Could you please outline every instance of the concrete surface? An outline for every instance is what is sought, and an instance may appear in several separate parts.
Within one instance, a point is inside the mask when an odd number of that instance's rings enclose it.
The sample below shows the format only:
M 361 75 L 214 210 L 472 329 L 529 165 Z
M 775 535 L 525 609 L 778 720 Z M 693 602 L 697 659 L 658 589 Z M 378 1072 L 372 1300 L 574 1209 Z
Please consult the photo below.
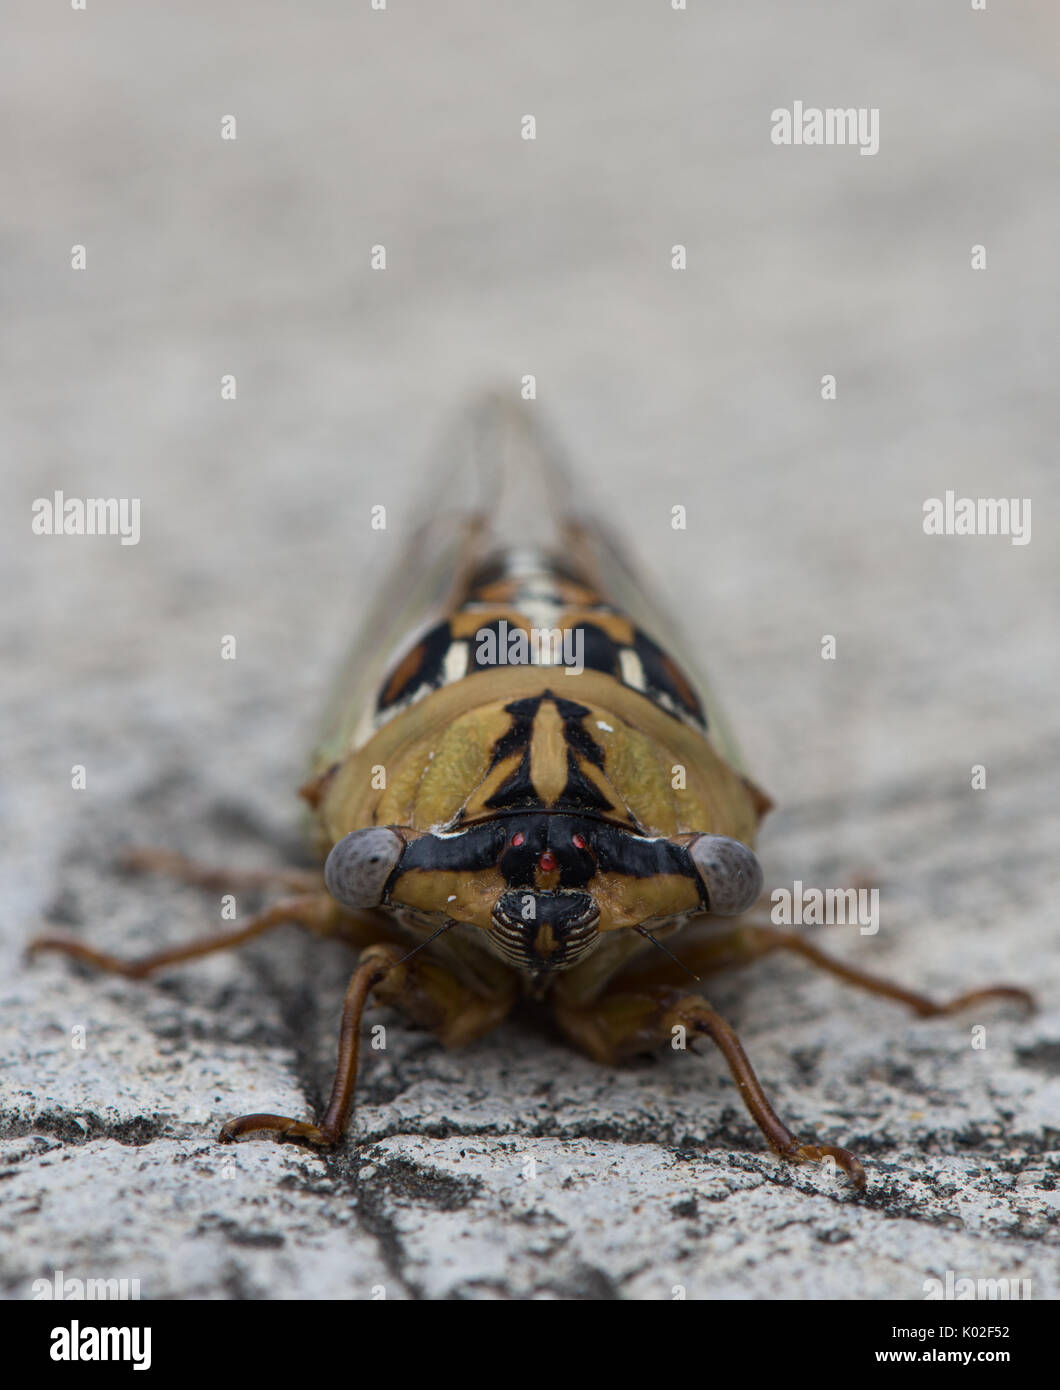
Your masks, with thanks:
M 404 4 L 95 4 L 80 13 L 20 0 L 5 17 L 3 261 L 4 709 L 0 1288 L 23 1300 L 38 1276 L 138 1278 L 143 1297 L 558 1298 L 922 1298 L 928 1277 L 1031 1278 L 1035 1298 L 1055 1297 L 1060 1047 L 1056 760 L 1060 750 L 1056 438 L 1057 16 L 1047 4 L 761 3 Z M 1003 977 L 1035 984 L 1043 1009 L 1029 1021 L 1000 1009 L 925 1023 L 778 959 L 715 989 L 788 1123 L 856 1150 L 870 1171 L 864 1197 L 820 1171 L 783 1169 L 766 1151 L 715 1054 L 673 1054 L 613 1072 L 572 1055 L 530 1015 L 453 1056 L 393 1019 L 386 1052 L 369 1053 L 350 1143 L 330 1158 L 261 1143 L 219 1148 L 218 1124 L 252 1107 L 307 1113 L 328 1091 L 347 953 L 286 934 L 141 987 L 20 954 L 45 919 L 123 953 L 186 938 L 217 917 L 208 894 L 120 875 L 113 859 L 124 843 L 162 843 L 219 863 L 262 865 L 298 854 L 297 784 L 326 685 L 382 564 L 400 542 L 430 445 L 466 393 L 527 374 L 597 497 L 681 615 L 777 808 L 759 844 L 770 884 L 833 884 L 860 870 L 882 889 L 879 935 L 829 929 L 838 954 L 940 994 Z M 771 145 L 770 111 L 795 101 L 880 108 L 880 153 Z M 31 535 L 30 504 L 59 487 L 69 495 L 141 497 L 142 541 Z M 924 536 L 922 503 L 944 493 L 1033 499 L 1033 541 Z M 387 533 L 368 530 L 369 505 L 390 507 Z M 222 635 L 238 637 L 238 660 L 220 660 Z M 389 252 L 385 274 L 368 268 L 375 243 Z M 222 374 L 237 375 L 237 400 L 221 401 Z M 688 246 L 688 270 L 669 268 L 676 242 Z M 537 115 L 537 141 L 519 139 L 525 113 Z M 72 245 L 87 247 L 87 270 L 70 270 Z

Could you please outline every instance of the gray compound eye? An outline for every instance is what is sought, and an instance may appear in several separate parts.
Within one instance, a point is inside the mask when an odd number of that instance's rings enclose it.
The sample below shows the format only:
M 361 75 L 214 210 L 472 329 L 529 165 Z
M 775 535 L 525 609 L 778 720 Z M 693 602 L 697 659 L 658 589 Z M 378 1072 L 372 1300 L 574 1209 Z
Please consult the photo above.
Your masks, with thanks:
M 404 852 L 405 844 L 394 831 L 386 827 L 369 827 L 348 834 L 335 844 L 329 853 L 323 869 L 328 892 L 340 903 L 353 909 L 365 909 L 380 906 L 385 885 Z
M 703 834 L 688 846 L 688 852 L 705 887 L 708 911 L 719 916 L 735 916 L 747 910 L 757 899 L 762 891 L 763 877 L 761 867 L 754 852 L 742 843 L 729 837 Z

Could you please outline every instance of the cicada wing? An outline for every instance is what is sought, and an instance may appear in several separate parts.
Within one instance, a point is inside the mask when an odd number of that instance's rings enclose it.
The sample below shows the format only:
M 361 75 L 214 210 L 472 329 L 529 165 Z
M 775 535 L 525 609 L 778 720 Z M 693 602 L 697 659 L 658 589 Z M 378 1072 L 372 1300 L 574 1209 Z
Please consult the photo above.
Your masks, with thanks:
M 436 492 L 436 510 L 413 526 L 409 535 L 382 576 L 375 595 L 338 676 L 323 720 L 321 737 L 314 762 L 317 769 L 328 766 L 361 740 L 383 679 L 403 649 L 414 643 L 418 636 L 449 609 L 462 575 L 475 555 L 480 527 L 476 514 L 451 505 L 455 495 L 450 488 Z
M 652 587 L 643 580 L 636 563 L 619 537 L 576 501 L 574 505 L 577 520 L 572 544 L 581 561 L 584 578 L 606 601 L 627 617 L 660 647 L 682 672 L 696 692 L 704 709 L 709 738 L 734 769 L 745 772 L 745 763 L 728 720 L 683 624 L 666 612 Z
M 436 482 L 426 490 L 405 541 L 383 577 L 334 688 L 313 765 L 320 771 L 370 734 L 372 710 L 385 675 L 421 635 L 461 605 L 472 580 L 493 553 L 531 547 L 559 554 L 565 546 L 568 484 L 552 458 L 543 453 L 541 442 L 527 413 L 496 395 L 488 395 L 462 416 L 430 464 L 429 474 Z
M 490 397 L 468 420 L 467 457 L 478 460 L 480 476 L 487 480 L 488 493 L 484 513 L 488 520 L 487 550 L 526 547 L 543 549 L 574 577 L 631 620 L 681 668 L 701 698 L 713 742 L 732 765 L 743 771 L 743 760 L 725 715 L 680 624 L 667 615 L 619 538 L 601 519 L 602 507 L 596 506 L 555 438 L 541 422 L 536 408 Z
M 560 447 L 538 420 L 536 408 L 491 393 L 465 412 L 440 450 L 430 471 L 437 484 L 428 493 L 408 541 L 385 577 L 335 689 L 315 767 L 328 766 L 352 746 L 358 746 L 372 733 L 372 713 L 383 678 L 426 631 L 458 608 L 492 556 L 521 552 L 552 557 L 553 562 L 632 620 L 690 674 L 707 710 L 710 732 L 722 752 L 738 767 L 740 759 L 722 716 L 692 662 L 677 652 L 681 637 L 649 597 L 621 545 L 599 521 L 587 496 L 580 495 Z

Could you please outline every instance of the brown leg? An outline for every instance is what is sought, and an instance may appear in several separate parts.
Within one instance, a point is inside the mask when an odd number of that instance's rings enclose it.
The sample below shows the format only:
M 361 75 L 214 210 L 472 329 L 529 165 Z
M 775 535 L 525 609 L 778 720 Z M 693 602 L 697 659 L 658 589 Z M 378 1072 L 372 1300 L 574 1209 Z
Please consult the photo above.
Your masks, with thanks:
M 800 934 L 763 926 L 743 926 L 710 939 L 673 951 L 682 967 L 664 961 L 632 968 L 627 974 L 641 985 L 676 983 L 689 971 L 700 977 L 746 964 L 779 950 L 791 951 L 847 983 L 905 1004 L 921 1017 L 949 1015 L 981 1002 L 997 999 L 1015 1001 L 1028 1008 L 1034 1008 L 1034 998 L 1028 991 L 1012 985 L 1002 984 L 967 991 L 947 1001 L 939 1002 L 848 965 L 821 950 Z
M 118 859 L 119 866 L 127 872 L 166 875 L 199 887 L 223 892 L 279 890 L 295 892 L 309 892 L 322 887 L 322 873 L 304 870 L 268 870 L 234 871 L 230 869 L 203 866 L 179 853 L 159 848 L 134 847 L 123 852 Z
M 715 1043 L 724 1057 L 746 1107 L 774 1151 L 784 1160 L 795 1162 L 834 1160 L 859 1188 L 865 1187 L 866 1177 L 860 1161 L 846 1149 L 827 1145 L 803 1144 L 779 1119 L 766 1097 L 736 1033 L 708 1002 L 697 995 L 681 995 L 664 988 L 652 987 L 641 990 L 633 982 L 625 992 L 608 993 L 588 1008 L 571 1008 L 557 1003 L 556 1016 L 559 1026 L 581 1048 L 599 1061 L 612 1064 L 626 1057 L 672 1041 L 676 1027 L 689 1034 L 707 1036 Z
M 567 1036 L 597 1061 L 612 1064 L 671 1041 L 678 1026 L 694 1036 L 709 1037 L 724 1057 L 741 1098 L 775 1153 L 792 1163 L 819 1162 L 831 1157 L 859 1188 L 866 1186 L 866 1173 L 852 1153 L 828 1144 L 800 1144 L 767 1100 L 738 1037 L 713 1006 L 696 994 L 683 994 L 657 986 L 642 988 L 631 982 L 625 990 L 610 992 L 585 1009 L 556 1004 L 556 1020 Z
M 681 1016 L 688 1018 L 690 1028 L 711 1038 L 721 1051 L 748 1110 L 773 1150 L 781 1158 L 792 1162 L 823 1161 L 830 1156 L 858 1188 L 865 1188 L 866 1176 L 860 1161 L 846 1149 L 828 1145 L 800 1144 L 797 1138 L 779 1119 L 765 1095 L 735 1031 L 704 999 L 693 996 L 678 1009 Z
M 349 914 L 343 914 L 328 894 L 321 891 L 282 900 L 266 910 L 254 916 L 242 927 L 232 931 L 202 937 L 178 947 L 166 949 L 135 960 L 123 960 L 96 949 L 75 938 L 52 936 L 38 937 L 29 943 L 27 950 L 30 955 L 50 951 L 62 953 L 107 972 L 116 973 L 131 979 L 142 979 L 161 969 L 243 944 L 280 925 L 294 923 L 323 936 L 345 928 Z
M 404 963 L 405 948 L 392 945 L 376 945 L 366 949 L 348 987 L 342 1012 L 337 1068 L 329 1102 L 319 1125 L 271 1114 L 252 1114 L 232 1120 L 223 1125 L 219 1139 L 228 1143 L 242 1135 L 261 1131 L 272 1133 L 277 1140 L 296 1140 L 319 1146 L 334 1146 L 345 1132 L 354 1094 L 358 1063 L 360 1023 L 370 991 L 381 1001 L 397 1006 L 411 1018 L 436 1032 L 446 1046 L 459 1046 L 492 1029 L 508 1013 L 515 998 L 514 989 L 490 998 L 475 994 L 447 970 L 430 960 L 418 956 Z
M 221 1142 L 233 1142 L 241 1135 L 263 1131 L 273 1133 L 278 1141 L 297 1140 L 321 1146 L 330 1146 L 340 1139 L 346 1126 L 355 1088 L 359 1050 L 360 1024 L 369 992 L 385 976 L 385 968 L 374 958 L 363 961 L 354 972 L 347 989 L 341 1018 L 338 1063 L 329 1101 L 320 1126 L 273 1114 L 255 1113 L 233 1119 L 223 1125 L 218 1137 Z

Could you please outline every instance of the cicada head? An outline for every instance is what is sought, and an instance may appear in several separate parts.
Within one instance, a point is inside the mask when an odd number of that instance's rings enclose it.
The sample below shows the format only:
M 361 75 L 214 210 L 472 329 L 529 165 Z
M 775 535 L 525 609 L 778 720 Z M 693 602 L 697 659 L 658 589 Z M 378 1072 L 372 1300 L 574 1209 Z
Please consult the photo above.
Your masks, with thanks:
M 709 833 L 652 838 L 587 814 L 529 811 L 500 815 L 444 832 L 422 834 L 404 827 L 373 827 L 348 833 L 331 849 L 325 868 L 327 886 L 337 901 L 351 908 L 392 907 L 450 918 L 481 929 L 490 948 L 512 967 L 533 977 L 569 969 L 586 958 L 608 932 L 662 924 L 698 912 L 730 917 L 746 910 L 761 892 L 762 874 L 754 851 L 735 839 Z

